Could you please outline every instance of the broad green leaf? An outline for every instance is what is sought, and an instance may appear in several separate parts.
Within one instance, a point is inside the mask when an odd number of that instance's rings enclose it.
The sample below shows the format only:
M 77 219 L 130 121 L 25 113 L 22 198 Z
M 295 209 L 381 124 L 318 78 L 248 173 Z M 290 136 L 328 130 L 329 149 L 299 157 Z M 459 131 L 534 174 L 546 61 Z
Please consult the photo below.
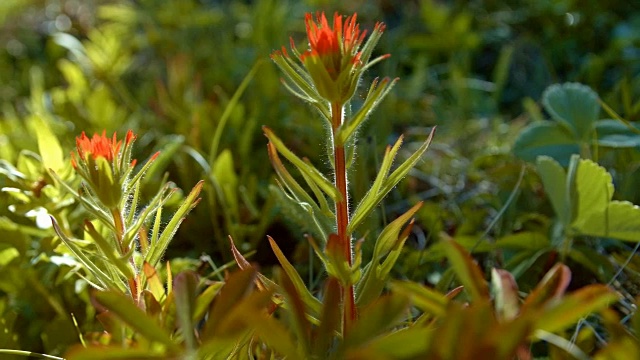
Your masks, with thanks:
M 592 313 L 599 311 L 609 306 L 613 303 L 619 300 L 619 295 L 607 286 L 606 285 L 590 285 L 580 289 L 566 296 L 556 305 L 548 309 L 543 309 L 535 319 L 535 329 L 550 332 L 555 332 L 560 331 L 576 323 L 576 322 Z
M 162 232 L 156 243 L 152 244 L 150 250 L 145 256 L 145 260 L 155 267 L 158 263 L 163 255 L 169 243 L 178 229 L 179 226 L 186 216 L 199 202 L 200 198 L 198 197 L 204 183 L 203 181 L 199 181 L 192 190 L 173 216 Z
M 35 131 L 38 142 L 38 147 L 44 168 L 52 168 L 55 171 L 60 171 L 65 165 L 62 147 L 56 136 L 51 129 L 48 122 L 42 117 L 34 114 L 30 119 L 32 126 L 37 130 Z
M 507 235 L 496 240 L 494 246 L 495 249 L 516 249 L 537 250 L 549 247 L 550 241 L 547 235 L 539 232 L 531 231 L 525 231 Z
M 311 294 L 297 271 L 282 252 L 273 238 L 267 236 L 272 249 L 284 271 L 286 272 L 297 291 L 313 317 L 317 317 L 319 315 L 321 308 L 321 302 Z
M 628 125 L 618 120 L 610 119 L 596 121 L 595 129 L 597 134 L 597 145 L 614 148 L 628 148 L 640 146 L 640 134 L 637 125 L 632 125 L 637 130 L 630 129 Z
M 238 216 L 238 198 L 237 194 L 238 180 L 235 170 L 232 152 L 228 149 L 224 149 L 216 159 L 213 164 L 212 169 L 212 175 L 223 194 L 217 194 L 224 197 L 224 203 L 228 209 L 224 210 L 231 212 L 234 216 Z
M 542 102 L 544 107 L 554 120 L 562 123 L 573 131 L 580 140 L 588 140 L 592 135 L 593 127 L 599 115 L 600 107 L 597 94 L 590 87 L 577 83 L 553 84 L 546 89 L 542 96 Z
M 174 279 L 173 291 L 177 314 L 178 322 L 182 331 L 182 334 L 185 340 L 187 349 L 192 351 L 196 349 L 197 342 L 194 333 L 194 329 L 193 316 L 195 308 L 197 285 L 198 287 L 198 277 L 196 273 L 191 271 L 186 271 L 178 274 Z
M 533 123 L 526 127 L 518 136 L 513 146 L 513 151 L 516 156 L 526 161 L 532 162 L 536 161 L 537 157 L 543 155 L 549 156 L 559 162 L 562 166 L 566 166 L 569 162 L 571 155 L 580 153 L 580 145 L 576 138 L 566 129 L 550 121 L 543 121 Z
M 536 160 L 536 167 L 542 181 L 546 193 L 556 214 L 562 223 L 566 226 L 571 223 L 571 205 L 567 203 L 566 172 L 559 163 L 552 158 L 547 156 L 539 156 Z
M 298 157 L 286 147 L 282 141 L 267 127 L 263 127 L 263 131 L 269 140 L 284 157 L 293 164 L 296 168 L 307 176 L 316 183 L 316 185 L 332 199 L 336 202 L 340 201 L 341 197 L 340 193 L 336 187 L 318 171 L 315 167 L 311 166 Z
M 611 201 L 603 212 L 591 214 L 577 229 L 583 234 L 597 237 L 612 238 L 616 239 L 636 242 L 640 242 L 640 209 L 638 206 L 626 201 Z
M 100 292 L 95 294 L 96 299 L 100 304 L 113 313 L 122 321 L 131 327 L 132 329 L 151 341 L 157 342 L 164 345 L 168 348 L 174 351 L 178 351 L 179 347 L 172 341 L 170 335 L 153 319 L 146 314 L 132 302 L 130 298 L 125 296 L 118 292 L 112 291 Z
M 603 214 L 613 196 L 614 188 L 611 175 L 602 167 L 590 160 L 581 159 L 578 165 L 576 175 L 574 181 L 577 198 L 573 201 L 577 202 L 575 209 L 577 210 L 572 225 L 577 228 L 583 227 L 587 221 L 593 220 L 592 216 L 595 214 Z
M 453 269 L 461 283 L 465 287 L 465 291 L 468 292 L 472 301 L 485 301 L 489 299 L 489 289 L 481 270 L 471 257 L 468 252 L 455 242 L 451 240 L 443 240 L 445 245 L 445 251 Z
M 7 265 L 12 261 L 20 256 L 20 252 L 15 248 L 13 247 L 10 247 L 0 250 L 0 267 L 3 267 Z

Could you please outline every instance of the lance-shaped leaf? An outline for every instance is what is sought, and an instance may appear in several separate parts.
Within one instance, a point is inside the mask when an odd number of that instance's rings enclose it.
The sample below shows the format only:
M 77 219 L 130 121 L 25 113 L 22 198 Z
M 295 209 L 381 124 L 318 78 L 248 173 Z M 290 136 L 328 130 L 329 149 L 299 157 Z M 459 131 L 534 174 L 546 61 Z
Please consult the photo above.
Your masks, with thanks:
M 133 278 L 134 273 L 128 261 L 129 257 L 128 256 L 120 257 L 126 254 L 119 254 L 117 248 L 114 248 L 113 244 L 108 242 L 95 228 L 92 223 L 85 219 L 84 226 L 85 224 L 85 229 L 97 245 L 101 252 L 108 260 L 108 261 L 118 269 L 124 277 L 128 279 Z
M 388 93 L 398 80 L 398 78 L 391 80 L 388 78 L 384 78 L 378 85 L 378 79 L 374 80 L 370 88 L 364 103 L 357 113 L 342 125 L 339 128 L 335 137 L 336 146 L 342 146 L 348 142 L 360 126 Z
M 313 296 L 306 287 L 303 280 L 293 266 L 282 252 L 275 241 L 269 235 L 268 239 L 272 249 L 284 271 L 286 272 L 293 285 L 299 293 L 300 297 L 309 310 L 311 311 L 310 315 L 316 318 L 320 314 L 321 305 L 320 301 Z
M 96 300 L 103 306 L 118 317 L 122 321 L 148 340 L 160 343 L 173 351 L 179 351 L 179 347 L 172 341 L 170 335 L 164 331 L 160 325 L 152 318 L 145 313 L 132 302 L 130 298 L 125 296 L 120 293 L 113 291 L 107 291 L 105 292 L 99 292 L 95 294 Z
M 495 299 L 494 302 L 497 316 L 499 321 L 507 321 L 517 317 L 519 310 L 519 305 L 518 286 L 512 274 L 505 270 L 499 269 L 492 269 L 492 279 L 491 283 Z
M 388 276 L 410 232 L 412 224 L 409 225 L 402 235 L 400 233 L 405 223 L 411 219 L 422 205 L 422 201 L 414 206 L 404 214 L 386 226 L 379 236 L 375 244 L 372 260 L 366 267 L 364 274 L 357 287 L 357 302 L 358 306 L 365 306 L 379 296 L 387 282 Z M 387 257 L 383 263 L 382 259 L 394 250 L 396 250 L 394 254 Z
M 341 201 L 341 195 L 337 188 L 314 167 L 308 164 L 298 157 L 286 147 L 282 141 L 267 127 L 263 127 L 263 131 L 269 140 L 273 144 L 280 154 L 281 154 L 296 167 L 296 168 L 307 176 L 325 193 L 335 202 Z
M 433 128 L 429 135 L 428 139 L 419 147 L 417 151 L 413 154 L 403 163 L 399 166 L 388 176 L 387 175 L 397 152 L 400 146 L 402 138 L 399 139 L 393 147 L 388 147 L 379 172 L 371 188 L 360 202 L 354 212 L 348 227 L 348 233 L 353 233 L 364 220 L 380 202 L 416 164 L 421 158 L 425 151 L 427 150 L 435 132 L 435 128 Z
M 287 307 L 291 315 L 293 328 L 297 336 L 296 337 L 304 354 L 306 355 L 305 358 L 309 358 L 311 351 L 311 324 L 307 318 L 305 306 L 298 288 L 289 276 L 286 271 L 280 271 L 279 273 L 280 283 L 284 289 Z
M 451 264 L 453 270 L 473 301 L 485 301 L 489 299 L 489 289 L 481 270 L 471 257 L 467 251 L 458 244 L 451 240 L 443 240 L 445 245 L 444 249 Z
M 73 254 L 93 276 L 98 283 L 98 284 L 91 282 L 96 287 L 101 290 L 104 290 L 112 288 L 117 288 L 123 291 L 126 291 L 124 286 L 122 284 L 121 279 L 116 278 L 112 278 L 108 275 L 96 264 L 94 260 L 89 257 L 84 250 L 79 248 L 75 243 L 74 240 L 65 235 L 63 231 L 60 228 L 57 222 L 53 216 L 51 216 L 53 226 L 56 233 Z
M 148 262 L 153 266 L 157 265 L 164 253 L 180 224 L 188 213 L 198 204 L 200 198 L 198 197 L 204 183 L 203 181 L 199 181 L 194 187 L 183 203 L 181 205 L 171 219 L 156 242 L 151 244 L 150 251 L 146 254 L 145 259 Z

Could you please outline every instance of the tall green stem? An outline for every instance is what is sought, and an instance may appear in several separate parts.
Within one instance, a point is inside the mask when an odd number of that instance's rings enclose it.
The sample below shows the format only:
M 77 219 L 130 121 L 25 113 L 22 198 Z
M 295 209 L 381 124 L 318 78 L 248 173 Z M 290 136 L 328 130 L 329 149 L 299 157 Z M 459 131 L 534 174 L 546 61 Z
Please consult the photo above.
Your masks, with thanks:
M 335 184 L 341 195 L 341 200 L 336 202 L 336 219 L 337 235 L 342 248 L 344 256 L 350 267 L 352 264 L 352 258 L 351 237 L 347 231 L 349 220 L 347 177 L 345 153 L 345 149 L 343 145 L 336 145 L 334 140 Z M 357 310 L 355 304 L 355 297 L 353 284 L 342 288 L 343 302 L 343 336 L 357 317 Z M 343 121 L 343 104 L 337 102 L 332 104 L 331 110 L 332 116 L 332 132 L 334 139 L 337 130 Z

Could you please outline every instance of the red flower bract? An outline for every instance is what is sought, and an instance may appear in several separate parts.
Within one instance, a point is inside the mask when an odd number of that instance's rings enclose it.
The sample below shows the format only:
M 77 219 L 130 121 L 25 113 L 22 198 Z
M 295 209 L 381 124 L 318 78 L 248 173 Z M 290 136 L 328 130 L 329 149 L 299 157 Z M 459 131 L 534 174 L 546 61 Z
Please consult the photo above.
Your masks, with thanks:
M 76 138 L 76 149 L 81 160 L 86 160 L 88 155 L 95 159 L 102 157 L 104 158 L 111 163 L 115 157 L 116 158 L 122 144 L 122 139 L 118 142 L 115 131 L 112 138 L 108 138 L 106 135 L 106 130 L 104 130 L 102 135 L 94 134 L 92 138 L 87 137 L 84 130 L 80 136 Z M 130 129 L 125 137 L 126 144 L 128 144 L 135 140 L 135 135 Z M 71 161 L 73 167 L 77 169 L 77 163 L 74 156 L 72 156 Z
M 356 21 L 357 14 L 347 17 L 343 27 L 343 17 L 337 13 L 334 14 L 333 27 L 329 26 L 327 19 L 324 13 L 318 13 L 314 22 L 312 14 L 306 13 L 305 18 L 306 28 L 310 49 L 301 54 L 300 59 L 303 63 L 308 56 L 320 56 L 330 75 L 334 78 L 338 76 L 343 66 L 343 60 L 347 59 L 349 63 L 357 63 L 359 60 L 359 52 L 356 51 L 366 36 L 366 31 L 360 32 L 359 27 Z

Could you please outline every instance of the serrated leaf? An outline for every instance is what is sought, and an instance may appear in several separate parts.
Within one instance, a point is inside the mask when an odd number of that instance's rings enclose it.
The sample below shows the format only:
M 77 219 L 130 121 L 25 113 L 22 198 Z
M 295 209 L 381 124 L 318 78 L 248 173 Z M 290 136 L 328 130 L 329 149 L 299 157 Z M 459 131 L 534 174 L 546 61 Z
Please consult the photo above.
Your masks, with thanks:
M 139 308 L 127 297 L 118 292 L 112 291 L 100 292 L 95 294 L 96 299 L 100 304 L 113 313 L 117 315 L 119 319 L 131 327 L 135 331 L 149 340 L 162 344 L 174 351 L 178 351 L 179 347 L 172 341 L 170 336 L 155 320 L 150 317 Z
M 630 129 L 628 125 L 618 120 L 610 119 L 596 121 L 595 127 L 597 138 L 597 145 L 600 146 L 615 148 L 631 148 L 640 146 L 640 135 L 637 131 L 640 131 L 635 124 L 631 125 L 637 130 L 635 131 Z
M 581 159 L 578 164 L 576 175 L 574 180 L 576 197 L 575 202 L 577 203 L 575 209 L 577 210 L 572 225 L 575 227 L 580 228 L 596 214 L 603 214 L 613 196 L 614 188 L 611 175 L 602 167 L 590 160 Z
M 555 120 L 562 123 L 573 131 L 576 135 L 578 139 L 587 140 L 592 134 L 594 124 L 598 118 L 600 107 L 597 94 L 590 87 L 577 83 L 566 83 L 564 84 L 555 84 L 548 87 L 544 92 L 542 96 L 542 102 L 545 109 L 552 117 Z
M 586 235 L 630 241 L 636 242 L 640 242 L 640 209 L 638 206 L 626 201 L 611 201 L 604 211 L 592 214 L 582 223 L 577 228 L 582 234 Z
M 516 156 L 528 162 L 534 162 L 538 156 L 545 155 L 551 157 L 557 161 L 563 166 L 567 166 L 571 155 L 580 153 L 580 146 L 578 140 L 566 129 L 550 121 L 542 121 L 530 124 L 519 134 L 513 146 L 513 151 Z
M 571 223 L 571 205 L 567 203 L 569 199 L 567 195 L 567 189 L 566 185 L 567 177 L 566 172 L 559 163 L 552 158 L 547 156 L 539 156 L 536 160 L 536 167 L 542 181 L 548 199 L 549 199 L 556 214 L 562 223 L 566 226 Z

